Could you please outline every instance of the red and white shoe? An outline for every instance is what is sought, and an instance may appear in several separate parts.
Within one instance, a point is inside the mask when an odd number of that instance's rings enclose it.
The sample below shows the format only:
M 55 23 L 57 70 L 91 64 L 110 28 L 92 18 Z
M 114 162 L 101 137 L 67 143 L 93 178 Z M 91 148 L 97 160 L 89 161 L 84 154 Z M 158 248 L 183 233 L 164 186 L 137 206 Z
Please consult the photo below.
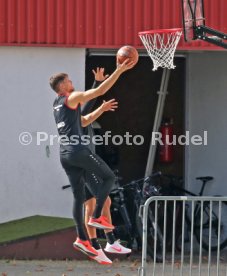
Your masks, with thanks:
M 101 216 L 98 218 L 94 218 L 90 217 L 88 224 L 88 225 L 96 228 L 106 230 L 104 229 L 109 230 L 113 230 L 114 228 L 114 226 L 108 222 L 106 217 L 105 216 Z
M 122 254 L 127 254 L 131 253 L 131 249 L 123 246 L 123 245 L 120 244 L 120 240 L 115 241 L 113 244 L 109 244 L 107 241 L 106 248 L 105 246 L 104 250 L 109 253 Z
M 90 258 L 96 261 L 100 264 L 105 265 L 111 265 L 112 263 L 112 262 L 105 254 L 102 249 L 97 249 L 96 251 L 98 252 L 98 256 L 92 257 L 90 255 Z
M 79 250 L 89 256 L 96 257 L 94 256 L 98 256 L 98 252 L 93 248 L 88 240 L 84 241 L 78 238 L 77 238 L 75 242 L 73 244 L 74 248 Z

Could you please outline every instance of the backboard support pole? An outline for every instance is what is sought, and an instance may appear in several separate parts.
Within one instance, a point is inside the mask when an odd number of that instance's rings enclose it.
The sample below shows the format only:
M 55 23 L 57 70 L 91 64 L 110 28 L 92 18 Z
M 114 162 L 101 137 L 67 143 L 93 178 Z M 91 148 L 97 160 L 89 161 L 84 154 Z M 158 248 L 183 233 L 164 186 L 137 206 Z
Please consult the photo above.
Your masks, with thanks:
M 163 114 L 164 107 L 166 96 L 168 93 L 167 91 L 170 73 L 170 70 L 166 68 L 163 69 L 161 84 L 160 87 L 160 91 L 157 92 L 158 96 L 158 100 L 154 122 L 153 128 L 151 136 L 150 146 L 148 156 L 145 174 L 145 177 L 149 176 L 152 174 L 156 152 L 157 146 L 157 141 L 154 141 L 154 135 L 159 131 Z

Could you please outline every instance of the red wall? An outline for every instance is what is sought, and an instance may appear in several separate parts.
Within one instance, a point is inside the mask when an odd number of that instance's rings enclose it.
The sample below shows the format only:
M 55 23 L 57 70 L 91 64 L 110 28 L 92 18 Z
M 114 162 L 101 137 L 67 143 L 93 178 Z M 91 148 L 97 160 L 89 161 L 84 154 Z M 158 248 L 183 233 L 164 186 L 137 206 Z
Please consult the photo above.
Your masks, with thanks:
M 182 27 L 181 6 L 180 7 L 181 0 L 0 0 L 0 45 L 31 46 L 45 46 L 99 48 L 117 48 L 128 43 L 138 48 L 142 46 L 137 32 L 152 29 L 171 28 Z M 227 33 L 227 15 L 226 17 L 227 4 L 227 0 L 204 0 L 205 4 L 206 18 L 207 25 L 211 27 Z M 182 50 L 187 49 L 193 50 L 198 49 L 223 49 L 207 43 L 196 42 L 192 44 L 184 43 L 183 38 L 179 45 L 178 49 Z

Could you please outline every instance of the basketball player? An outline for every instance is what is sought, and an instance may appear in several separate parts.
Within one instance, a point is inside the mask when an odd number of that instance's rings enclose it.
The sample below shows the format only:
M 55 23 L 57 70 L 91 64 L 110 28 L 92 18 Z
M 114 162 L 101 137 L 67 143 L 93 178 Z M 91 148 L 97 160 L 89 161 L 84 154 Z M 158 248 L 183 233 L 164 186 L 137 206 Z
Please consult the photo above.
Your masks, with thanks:
M 88 223 L 89 221 L 89 217 L 93 214 L 96 204 L 96 200 L 93 194 L 89 190 L 85 185 L 85 224 L 87 231 L 91 244 L 96 250 L 98 252 L 98 256 L 92 258 L 101 264 L 112 264 L 112 261 L 106 256 L 101 247 L 97 239 L 97 235 L 95 227 L 90 227 Z M 116 239 L 112 230 L 104 230 L 107 240 L 106 246 L 104 250 L 107 252 L 112 253 L 123 254 L 127 254 L 131 253 L 131 249 L 125 247 L 121 245 L 119 240 Z M 95 79 L 93 86 L 93 88 L 97 87 L 98 85 L 108 77 L 108 75 L 104 75 L 104 68 L 97 68 L 96 71 L 94 69 L 93 72 Z M 108 222 L 112 223 L 110 210 L 111 200 L 109 195 L 104 204 L 102 212 L 103 216 L 107 217 Z M 95 104 L 96 99 L 92 99 L 92 100 L 88 102 L 82 106 L 82 115 L 85 115 L 91 112 Z M 110 105 L 110 101 L 108 102 L 104 102 L 98 109 L 105 111 L 110 111 L 108 110 L 114 111 L 117 105 L 113 105 L 114 101 L 112 99 L 112 105 Z M 86 182 L 93 181 L 98 182 L 98 177 L 93 174 L 91 175 L 86 175 Z M 91 138 L 93 135 L 92 125 L 91 124 L 84 129 Z M 95 145 L 90 142 L 90 150 L 95 154 Z
M 78 249 L 90 256 L 97 256 L 98 252 L 92 247 L 88 238 L 84 227 L 83 208 L 83 204 L 85 199 L 84 190 L 84 181 L 81 181 L 85 173 L 95 174 L 103 181 L 98 183 L 94 182 L 86 183 L 92 193 L 96 195 L 96 205 L 93 214 L 88 223 L 91 226 L 102 229 L 114 229 L 113 225 L 107 221 L 105 217 L 101 215 L 103 206 L 110 192 L 115 180 L 114 174 L 111 170 L 101 158 L 95 154 L 91 152 L 87 145 L 83 141 L 83 128 L 95 121 L 99 114 L 95 111 L 85 116 L 81 116 L 81 104 L 105 94 L 111 88 L 121 75 L 121 74 L 134 67 L 134 62 L 130 62 L 126 60 L 121 64 L 119 64 L 113 73 L 95 89 L 91 89 L 84 92 L 75 91 L 72 82 L 67 74 L 63 73 L 56 74 L 50 77 L 50 87 L 58 94 L 53 105 L 53 109 L 55 120 L 60 138 L 60 161 L 69 179 L 74 198 L 73 213 L 78 238 L 76 240 L 73 245 Z

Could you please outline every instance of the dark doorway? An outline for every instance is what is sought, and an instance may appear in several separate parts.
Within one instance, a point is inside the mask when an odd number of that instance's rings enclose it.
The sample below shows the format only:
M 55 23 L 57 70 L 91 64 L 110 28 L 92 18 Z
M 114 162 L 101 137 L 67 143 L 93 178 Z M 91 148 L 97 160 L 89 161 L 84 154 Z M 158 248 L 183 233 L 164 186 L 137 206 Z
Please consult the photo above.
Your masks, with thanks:
M 108 100 L 114 98 L 119 101 L 119 109 L 115 112 L 107 112 L 97 120 L 102 127 L 103 132 L 110 130 L 112 135 L 120 135 L 124 136 L 127 131 L 133 136 L 141 134 L 144 138 L 144 143 L 141 145 L 126 145 L 126 143 L 115 147 L 109 146 L 105 146 L 107 154 L 107 158 L 113 158 L 112 167 L 119 169 L 120 175 L 124 178 L 124 182 L 144 176 L 155 114 L 158 96 L 157 92 L 160 88 L 162 73 L 162 68 L 155 72 L 152 71 L 153 65 L 151 59 L 146 56 L 141 56 L 137 65 L 131 70 L 123 74 L 113 88 L 102 97 L 98 99 L 96 106 L 100 105 L 103 99 Z M 165 105 L 163 118 L 171 118 L 173 121 L 174 133 L 179 135 L 184 133 L 184 116 L 185 110 L 184 106 L 185 96 L 185 57 L 177 57 L 175 60 L 176 69 L 171 70 L 168 92 Z M 115 55 L 92 55 L 88 54 L 86 60 L 86 89 L 91 87 L 94 79 L 92 69 L 99 67 L 104 67 L 107 74 L 111 74 L 115 68 Z M 184 167 L 184 146 L 174 146 L 174 158 L 172 163 L 160 163 L 158 151 L 155 162 L 154 170 L 161 170 L 165 173 L 169 173 L 179 175 L 183 175 Z

